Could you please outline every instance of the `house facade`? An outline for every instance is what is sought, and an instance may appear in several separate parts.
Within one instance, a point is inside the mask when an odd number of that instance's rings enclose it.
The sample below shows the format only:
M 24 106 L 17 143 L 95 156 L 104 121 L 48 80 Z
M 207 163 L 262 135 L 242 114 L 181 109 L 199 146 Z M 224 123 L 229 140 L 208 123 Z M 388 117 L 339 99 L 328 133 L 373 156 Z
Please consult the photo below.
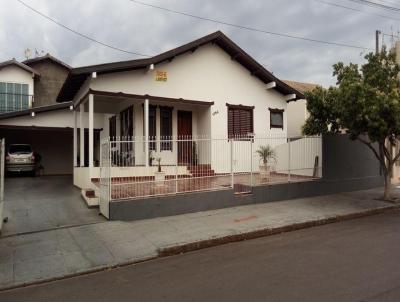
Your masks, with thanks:
M 47 55 L 20 62 L 14 59 L 0 63 L 0 137 L 5 138 L 6 148 L 11 144 L 18 143 L 24 143 L 31 144 L 34 150 L 41 158 L 40 166 L 42 167 L 41 172 L 46 175 L 73 174 L 72 159 L 72 143 L 73 125 L 72 113 L 70 109 L 71 103 L 56 103 L 57 96 L 71 68 L 51 55 Z M 54 142 L 59 140 L 64 144 L 58 144 Z
M 101 141 L 109 138 L 119 140 L 131 140 L 142 141 L 135 145 L 131 151 L 136 170 L 129 173 L 145 176 L 154 175 L 156 167 L 149 167 L 149 157 L 159 157 L 168 175 L 177 165 L 183 174 L 190 170 L 185 167 L 192 149 L 180 146 L 173 142 L 173 138 L 182 138 L 199 139 L 197 150 L 199 164 L 206 156 L 208 163 L 219 173 L 227 172 L 228 167 L 227 158 L 217 150 L 228 147 L 222 145 L 201 147 L 201 138 L 217 139 L 238 136 L 274 136 L 286 142 L 288 125 L 286 110 L 288 102 L 304 98 L 302 93 L 278 79 L 221 32 L 217 32 L 151 58 L 98 65 L 73 69 L 68 76 L 58 97 L 59 102 L 72 102 L 74 109 L 74 184 L 82 188 L 90 186 L 90 180 L 100 178 L 99 164 L 101 153 Z M 87 138 L 84 129 L 88 129 Z

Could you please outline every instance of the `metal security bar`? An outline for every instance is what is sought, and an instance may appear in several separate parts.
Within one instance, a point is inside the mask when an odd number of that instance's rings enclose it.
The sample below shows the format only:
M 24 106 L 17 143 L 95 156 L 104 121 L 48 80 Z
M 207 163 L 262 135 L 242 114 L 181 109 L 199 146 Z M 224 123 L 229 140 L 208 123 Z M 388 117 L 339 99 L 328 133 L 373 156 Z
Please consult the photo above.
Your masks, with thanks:
M 0 92 L 0 113 L 4 113 L 28 109 L 30 108 L 33 102 L 33 95 L 24 94 L 12 93 L 4 93 Z
M 191 192 L 228 189 L 233 189 L 238 194 L 251 192 L 254 186 L 288 182 L 312 180 L 321 177 L 322 146 L 320 137 L 303 137 L 289 138 L 278 135 L 263 136 L 253 135 L 228 137 L 190 136 L 168 137 L 112 137 L 101 144 L 101 178 L 100 182 L 101 198 L 112 200 L 128 199 Z

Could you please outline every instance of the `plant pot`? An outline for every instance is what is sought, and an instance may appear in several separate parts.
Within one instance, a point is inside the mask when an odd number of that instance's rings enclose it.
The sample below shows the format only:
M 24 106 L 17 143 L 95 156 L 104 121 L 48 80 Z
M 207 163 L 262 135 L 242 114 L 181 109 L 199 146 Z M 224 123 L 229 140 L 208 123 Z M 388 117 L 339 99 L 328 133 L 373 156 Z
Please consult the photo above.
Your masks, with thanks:
M 259 168 L 260 178 L 263 179 L 268 179 L 270 176 L 270 166 L 266 165 L 268 164 L 262 164 L 264 165 L 260 165 Z
M 164 186 L 165 178 L 165 172 L 155 172 L 155 185 L 158 186 Z

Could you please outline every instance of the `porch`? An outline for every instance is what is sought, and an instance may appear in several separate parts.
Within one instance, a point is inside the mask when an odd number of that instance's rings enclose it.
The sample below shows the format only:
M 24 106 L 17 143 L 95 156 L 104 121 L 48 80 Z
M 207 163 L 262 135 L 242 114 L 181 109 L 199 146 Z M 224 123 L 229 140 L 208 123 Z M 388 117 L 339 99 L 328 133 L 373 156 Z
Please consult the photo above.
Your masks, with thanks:
M 102 154 L 102 141 L 106 140 L 113 143 L 109 146 L 112 165 L 112 174 L 121 178 L 132 177 L 147 178 L 155 175 L 157 169 L 155 160 L 160 160 L 164 170 L 168 174 L 178 174 L 183 176 L 188 174 L 188 166 L 191 162 L 192 152 L 188 142 L 170 142 L 171 138 L 188 139 L 203 136 L 210 136 L 211 120 L 210 108 L 213 102 L 207 102 L 142 95 L 89 90 L 74 107 L 74 149 L 73 153 L 74 161 L 74 185 L 82 189 L 90 189 L 97 190 L 95 182 L 101 178 L 100 165 Z M 130 141 L 136 141 L 133 145 Z

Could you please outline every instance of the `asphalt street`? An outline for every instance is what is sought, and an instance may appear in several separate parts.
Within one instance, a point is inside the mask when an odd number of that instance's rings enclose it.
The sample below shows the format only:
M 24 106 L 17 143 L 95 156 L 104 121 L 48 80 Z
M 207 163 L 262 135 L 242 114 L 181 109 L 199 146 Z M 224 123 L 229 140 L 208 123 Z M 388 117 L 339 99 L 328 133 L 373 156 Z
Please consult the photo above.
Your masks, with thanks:
M 172 257 L 164 258 L 138 264 L 58 281 L 0 292 L 0 301 L 58 301 L 187 301 L 387 301 L 400 301 L 400 210 L 386 213 L 268 237 L 228 244 Z

